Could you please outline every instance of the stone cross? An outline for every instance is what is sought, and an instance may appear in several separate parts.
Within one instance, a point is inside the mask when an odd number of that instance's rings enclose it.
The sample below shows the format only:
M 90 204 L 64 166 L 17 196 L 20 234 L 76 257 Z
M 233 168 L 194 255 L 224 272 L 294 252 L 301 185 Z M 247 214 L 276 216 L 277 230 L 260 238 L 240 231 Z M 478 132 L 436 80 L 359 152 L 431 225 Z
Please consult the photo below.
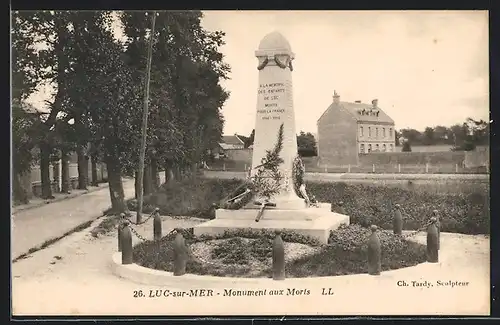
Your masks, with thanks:
M 272 32 L 263 38 L 255 54 L 258 59 L 259 80 L 254 143 L 253 147 L 252 168 L 252 177 L 256 171 L 255 167 L 261 165 L 261 160 L 266 154 L 266 150 L 272 150 L 276 144 L 279 128 L 283 123 L 283 148 L 280 155 L 284 162 L 279 168 L 286 180 L 292 179 L 293 161 L 297 154 L 295 116 L 293 102 L 292 71 L 293 71 L 292 62 L 294 54 L 289 43 L 283 35 L 278 32 Z M 279 209 L 290 209 L 295 210 L 305 208 L 305 202 L 296 195 L 292 182 L 283 181 L 283 190 L 271 199 Z

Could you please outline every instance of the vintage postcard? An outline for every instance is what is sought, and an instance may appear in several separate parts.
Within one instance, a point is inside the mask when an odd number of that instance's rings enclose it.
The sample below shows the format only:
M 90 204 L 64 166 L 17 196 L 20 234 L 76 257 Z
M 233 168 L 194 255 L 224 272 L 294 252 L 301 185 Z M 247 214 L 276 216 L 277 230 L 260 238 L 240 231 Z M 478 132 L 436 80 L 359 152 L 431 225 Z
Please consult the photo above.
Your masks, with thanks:
M 12 315 L 218 316 L 257 315 L 286 317 L 294 315 L 351 316 L 388 315 L 490 315 L 489 100 L 488 11 L 70 11 L 11 11 L 12 85 Z

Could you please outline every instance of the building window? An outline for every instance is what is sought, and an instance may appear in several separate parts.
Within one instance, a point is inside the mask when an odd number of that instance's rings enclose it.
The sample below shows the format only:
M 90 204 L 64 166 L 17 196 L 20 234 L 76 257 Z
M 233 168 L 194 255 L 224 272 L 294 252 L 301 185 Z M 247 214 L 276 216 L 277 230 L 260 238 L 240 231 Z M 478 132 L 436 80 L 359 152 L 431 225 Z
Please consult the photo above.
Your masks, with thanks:
M 363 130 L 364 132 L 362 125 L 359 130 L 359 133 L 360 137 L 363 137 L 363 132 L 364 134 Z
M 379 144 L 376 144 L 376 152 L 380 151 L 379 150 Z
M 364 144 L 360 144 L 360 153 L 365 153 L 365 145 Z
M 389 147 L 389 151 L 392 152 L 393 150 L 393 144 L 390 144 Z
M 378 138 L 379 136 L 379 132 L 377 131 L 379 131 L 378 127 L 375 129 L 376 133 L 375 137 Z
M 392 128 L 390 128 L 389 131 L 389 137 L 392 138 L 393 136 L 392 132 Z
M 368 152 L 369 154 L 372 150 L 372 145 L 370 144 L 368 144 Z
M 383 152 L 386 152 L 386 144 L 383 144 L 382 148 Z
M 386 130 L 384 127 L 382 130 L 382 135 L 384 139 L 386 136 Z
M 371 127 L 368 127 L 368 137 L 371 138 Z

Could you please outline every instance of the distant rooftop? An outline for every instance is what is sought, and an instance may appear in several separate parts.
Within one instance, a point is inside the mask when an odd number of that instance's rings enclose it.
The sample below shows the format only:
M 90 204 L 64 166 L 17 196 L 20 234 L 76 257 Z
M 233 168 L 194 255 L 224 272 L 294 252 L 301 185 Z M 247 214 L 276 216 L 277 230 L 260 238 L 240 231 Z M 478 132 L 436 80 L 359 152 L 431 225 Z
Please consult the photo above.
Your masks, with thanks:
M 234 135 L 226 135 L 222 136 L 222 143 L 224 143 L 228 145 L 244 145 L 244 143 L 236 134 Z
M 362 122 L 378 122 L 394 124 L 394 120 L 385 113 L 378 105 L 378 99 L 374 99 L 371 104 L 363 103 L 359 100 L 353 101 L 355 102 L 340 101 L 340 97 L 335 90 L 333 98 L 333 101 L 329 107 L 325 111 L 318 120 L 318 121 L 329 111 L 333 109 L 338 109 L 341 107 L 351 114 L 357 121 Z

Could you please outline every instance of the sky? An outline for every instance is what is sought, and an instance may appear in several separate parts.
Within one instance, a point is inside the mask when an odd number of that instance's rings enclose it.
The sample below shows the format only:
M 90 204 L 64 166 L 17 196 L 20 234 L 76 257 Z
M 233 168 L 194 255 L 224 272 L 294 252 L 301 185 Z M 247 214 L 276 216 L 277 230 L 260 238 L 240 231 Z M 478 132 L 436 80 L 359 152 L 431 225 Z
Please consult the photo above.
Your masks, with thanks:
M 366 104 L 377 98 L 380 107 L 394 119 L 397 129 L 409 127 L 422 130 L 427 126 L 443 125 L 447 126 L 464 122 L 467 117 L 488 120 L 489 116 L 488 17 L 487 11 L 246 11 L 206 11 L 203 24 L 207 30 L 223 30 L 226 34 L 226 44 L 221 50 L 232 69 L 231 80 L 224 82 L 224 87 L 232 93 L 222 110 L 226 120 L 224 133 L 248 135 L 254 127 L 257 101 L 258 72 L 255 51 L 264 35 L 277 30 L 288 39 L 295 54 L 293 77 L 294 105 L 298 130 L 316 133 L 316 121 L 331 103 L 334 90 L 339 94 L 342 102 L 360 100 Z
M 316 121 L 331 103 L 334 90 L 339 94 L 341 102 L 360 100 L 366 104 L 377 98 L 380 107 L 395 120 L 396 129 L 411 127 L 422 131 L 427 126 L 450 125 L 464 122 L 467 117 L 489 120 L 488 11 L 205 11 L 202 26 L 208 30 L 224 30 L 226 44 L 220 49 L 231 68 L 230 80 L 221 83 L 231 94 L 222 110 L 225 120 L 224 134 L 238 134 L 249 135 L 255 124 L 258 79 L 257 60 L 255 53 L 261 39 L 270 32 L 278 31 L 288 39 L 295 54 L 293 65 L 294 106 L 298 131 L 317 133 Z M 38 107 L 50 90 L 44 89 L 29 100 Z

